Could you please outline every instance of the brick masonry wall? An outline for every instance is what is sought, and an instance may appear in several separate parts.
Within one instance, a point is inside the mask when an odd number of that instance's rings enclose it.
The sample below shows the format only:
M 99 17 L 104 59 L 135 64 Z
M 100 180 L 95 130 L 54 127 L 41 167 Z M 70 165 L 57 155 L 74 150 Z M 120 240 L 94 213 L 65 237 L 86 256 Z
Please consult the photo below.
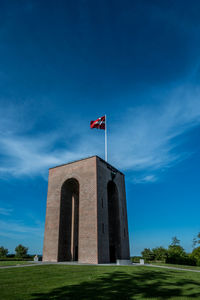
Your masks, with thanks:
M 47 202 L 46 214 L 45 231 L 43 253 L 43 261 L 58 261 L 59 226 L 60 220 L 60 211 L 61 189 L 62 186 L 65 181 L 71 178 L 75 178 L 79 183 L 79 240 L 78 251 L 79 262 L 86 263 L 98 263 L 97 242 L 97 202 L 96 161 L 96 157 L 92 157 L 90 158 L 54 168 L 49 170 L 49 178 Z
M 79 183 L 79 215 L 78 246 L 78 261 L 84 263 L 108 263 L 110 258 L 109 256 L 108 211 L 107 186 L 108 182 L 112 179 L 112 169 L 107 163 L 98 157 L 94 156 L 89 158 L 53 168 L 49 170 L 49 176 L 47 202 L 44 240 L 43 253 L 43 261 L 58 261 L 59 243 L 59 231 L 60 217 L 63 211 L 60 211 L 61 197 L 61 187 L 65 181 L 71 178 L 75 178 Z M 113 180 L 117 186 L 119 198 L 120 236 L 120 245 L 121 253 L 120 255 L 122 259 L 129 259 L 129 246 L 128 229 L 126 203 L 124 175 L 116 170 L 116 175 Z
M 104 161 L 97 157 L 97 180 L 98 186 L 97 190 L 98 198 L 98 253 L 98 259 L 99 263 L 107 263 L 110 261 L 109 252 L 109 232 L 108 209 L 108 203 L 107 186 L 109 181 L 113 180 L 117 187 L 118 192 L 119 210 L 120 234 L 120 247 L 121 251 L 120 256 L 121 259 L 130 259 L 129 241 L 128 228 L 127 214 L 126 201 L 125 186 L 124 175 L 120 172 L 112 167 Z M 102 222 L 104 225 L 104 234 L 102 231 Z M 116 174 L 114 178 L 112 176 L 113 170 Z M 103 208 L 102 205 L 102 199 L 103 201 Z M 124 229 L 125 231 L 125 237 L 124 234 Z

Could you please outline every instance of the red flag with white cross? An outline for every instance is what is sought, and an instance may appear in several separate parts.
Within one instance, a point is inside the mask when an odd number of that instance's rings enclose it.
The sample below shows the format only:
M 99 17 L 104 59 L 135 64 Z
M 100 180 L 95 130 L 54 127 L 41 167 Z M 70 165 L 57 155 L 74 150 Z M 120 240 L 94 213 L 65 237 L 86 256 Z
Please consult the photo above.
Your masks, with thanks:
M 90 122 L 90 127 L 91 129 L 98 128 L 96 129 L 101 129 L 105 130 L 105 160 L 107 163 L 107 119 L 106 115 L 103 116 L 98 118 L 97 120 L 93 121 Z
M 104 129 L 105 131 L 105 116 L 98 118 L 97 120 L 93 121 L 90 122 L 90 127 L 91 129 L 95 128 L 100 129 Z

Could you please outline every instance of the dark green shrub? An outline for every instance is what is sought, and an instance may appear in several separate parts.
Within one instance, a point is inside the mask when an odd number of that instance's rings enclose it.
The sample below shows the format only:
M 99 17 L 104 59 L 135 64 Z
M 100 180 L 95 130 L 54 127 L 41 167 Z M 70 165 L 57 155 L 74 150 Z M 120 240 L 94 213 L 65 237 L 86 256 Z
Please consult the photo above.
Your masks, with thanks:
M 139 260 L 143 258 L 140 256 L 134 256 L 132 257 L 131 258 L 131 262 L 134 263 L 138 263 L 141 261 Z
M 31 258 L 20 258 L 12 257 L 13 258 L 8 257 L 10 258 L 6 257 L 4 258 L 0 258 L 0 261 L 31 261 L 34 259 L 30 257 Z
M 153 261 L 155 259 L 155 255 L 154 254 L 151 250 L 150 248 L 146 248 L 141 252 L 142 256 L 142 257 L 145 261 L 146 262 Z
M 7 249 L 2 246 L 0 248 L 0 258 L 2 258 L 6 257 L 8 253 L 8 249 Z
M 23 246 L 24 245 L 19 244 L 15 249 L 17 259 L 18 258 L 25 258 L 27 256 L 28 248 Z
M 187 254 L 183 248 L 179 245 L 170 245 L 168 249 L 168 255 L 166 259 L 166 263 L 176 264 L 187 265 L 195 265 L 195 260 L 191 256 Z
M 200 266 L 200 247 L 198 247 L 194 249 L 191 254 L 191 258 L 195 260 L 197 266 Z
M 152 251 L 153 255 L 155 260 L 160 261 L 161 261 L 165 262 L 167 258 L 168 254 L 168 253 L 167 249 L 166 249 L 162 247 L 155 247 L 157 248 L 153 248 Z

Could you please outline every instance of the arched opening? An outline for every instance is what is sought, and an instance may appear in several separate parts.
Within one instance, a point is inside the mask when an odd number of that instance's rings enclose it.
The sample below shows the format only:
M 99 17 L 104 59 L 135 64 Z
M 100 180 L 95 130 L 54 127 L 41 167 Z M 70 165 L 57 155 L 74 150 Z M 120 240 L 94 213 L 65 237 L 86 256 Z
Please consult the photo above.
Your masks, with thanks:
M 119 209 L 119 205 L 118 192 L 116 184 L 113 181 L 109 181 L 107 186 L 108 204 L 108 215 L 109 221 L 108 219 L 109 229 L 109 244 L 110 262 L 115 264 L 116 260 L 116 259 L 120 259 L 121 252 L 120 245 L 120 226 Z
M 58 261 L 78 261 L 78 237 L 79 215 L 79 184 L 77 180 L 72 178 L 64 182 L 61 189 L 61 197 L 60 214 L 59 237 Z

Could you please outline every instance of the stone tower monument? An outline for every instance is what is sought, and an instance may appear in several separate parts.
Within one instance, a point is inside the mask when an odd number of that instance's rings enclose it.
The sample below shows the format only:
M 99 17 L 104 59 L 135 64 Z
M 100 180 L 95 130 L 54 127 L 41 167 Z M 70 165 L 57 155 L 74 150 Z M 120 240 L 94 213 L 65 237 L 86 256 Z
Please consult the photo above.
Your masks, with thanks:
M 117 260 L 128 260 L 130 255 L 129 252 L 129 243 L 125 189 L 124 175 L 119 171 L 97 156 L 93 156 L 88 158 L 52 168 L 50 168 L 49 173 L 47 204 L 43 253 L 43 261 L 77 261 L 83 263 L 97 264 L 100 263 L 113 263 Z

